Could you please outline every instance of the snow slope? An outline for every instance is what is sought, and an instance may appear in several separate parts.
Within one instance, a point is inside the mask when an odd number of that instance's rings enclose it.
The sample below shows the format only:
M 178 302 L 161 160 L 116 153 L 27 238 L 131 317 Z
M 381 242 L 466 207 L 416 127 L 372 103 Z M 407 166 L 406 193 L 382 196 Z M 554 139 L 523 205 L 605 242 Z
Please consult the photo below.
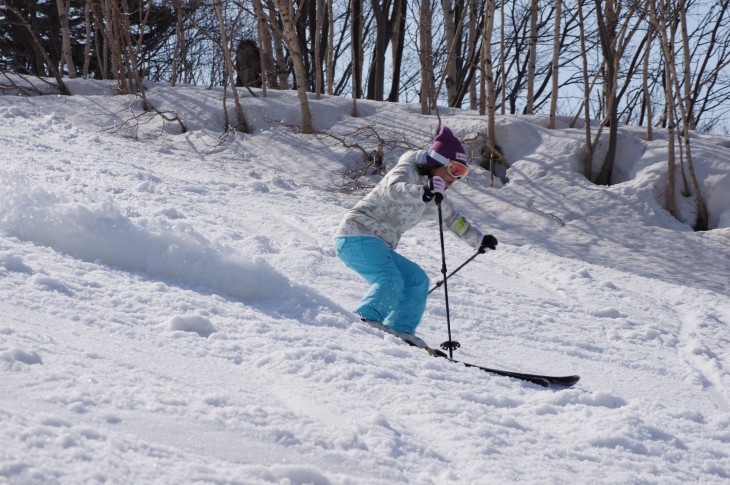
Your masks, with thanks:
M 238 483 L 242 484 L 545 483 L 726 483 L 730 477 L 730 251 L 730 138 L 697 134 L 693 139 L 698 175 L 705 184 L 714 230 L 697 234 L 661 209 L 665 140 L 645 142 L 639 130 L 623 127 L 615 186 L 595 187 L 578 174 L 582 129 L 546 130 L 542 118 L 506 117 L 498 119 L 498 139 L 512 165 L 508 183 L 490 186 L 490 176 L 478 167 L 449 193 L 479 227 L 499 237 L 499 250 L 478 257 L 449 282 L 452 327 L 462 360 L 521 371 L 582 375 L 574 389 L 555 391 L 435 360 L 361 323 L 349 311 L 368 287 L 336 258 L 330 238 L 341 217 L 363 194 L 338 191 L 342 171 L 356 166 L 361 153 L 326 135 L 304 136 L 283 125 L 298 123 L 295 92 L 270 92 L 268 98 L 245 96 L 243 105 L 256 132 L 222 137 L 221 90 L 150 85 L 149 97 L 158 108 L 178 112 L 190 131 L 142 114 L 132 97 L 114 96 L 109 84 L 71 80 L 74 96 L 0 97 L 0 483 Z M 399 146 L 427 146 L 438 120 L 419 115 L 416 106 L 361 102 L 355 119 L 348 99 L 311 99 L 316 128 L 349 140 L 355 130 L 370 127 Z M 403 238 L 399 251 L 423 266 L 435 283 L 442 275 L 437 221 L 425 221 Z M 443 290 L 433 292 L 418 335 L 435 345 L 446 339 Z M 442 110 L 443 121 L 465 140 L 484 128 L 484 120 L 469 111 Z M 454 269 L 474 251 L 446 233 L 447 264 Z M 692 201 L 681 201 L 682 220 L 692 221 Z M 394 164 L 403 148 L 388 150 L 385 163 Z M 375 149 L 375 142 L 359 138 L 364 148 Z

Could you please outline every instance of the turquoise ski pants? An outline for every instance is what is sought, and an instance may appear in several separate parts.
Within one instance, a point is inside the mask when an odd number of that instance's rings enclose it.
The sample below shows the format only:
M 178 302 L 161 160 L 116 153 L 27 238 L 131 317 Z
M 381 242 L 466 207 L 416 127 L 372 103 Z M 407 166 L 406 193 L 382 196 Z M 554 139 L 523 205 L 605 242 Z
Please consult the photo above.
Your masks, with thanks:
M 335 238 L 335 246 L 338 257 L 350 268 L 358 273 L 370 283 L 371 287 L 354 312 L 363 318 L 381 322 L 397 331 L 414 334 L 425 310 L 429 284 L 429 278 L 420 266 L 394 251 L 381 238 L 366 236 L 348 236 Z

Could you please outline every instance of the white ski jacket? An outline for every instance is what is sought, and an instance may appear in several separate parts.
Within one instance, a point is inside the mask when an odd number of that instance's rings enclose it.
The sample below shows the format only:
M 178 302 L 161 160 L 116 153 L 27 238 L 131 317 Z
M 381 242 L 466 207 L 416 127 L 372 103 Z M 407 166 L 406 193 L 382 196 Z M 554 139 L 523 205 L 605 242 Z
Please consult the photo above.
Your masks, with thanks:
M 417 162 L 425 163 L 426 151 L 419 150 L 405 152 L 396 164 L 374 188 L 345 215 L 335 233 L 335 237 L 360 236 L 371 236 L 378 237 L 385 241 L 392 249 L 396 248 L 403 233 L 415 226 L 425 215 L 434 216 L 438 221 L 438 208 L 434 202 L 424 202 L 422 198 L 424 186 L 428 184 L 428 176 L 418 174 Z M 443 223 L 449 229 L 476 249 L 481 243 L 484 234 L 474 227 L 470 223 L 445 197 L 441 204 Z

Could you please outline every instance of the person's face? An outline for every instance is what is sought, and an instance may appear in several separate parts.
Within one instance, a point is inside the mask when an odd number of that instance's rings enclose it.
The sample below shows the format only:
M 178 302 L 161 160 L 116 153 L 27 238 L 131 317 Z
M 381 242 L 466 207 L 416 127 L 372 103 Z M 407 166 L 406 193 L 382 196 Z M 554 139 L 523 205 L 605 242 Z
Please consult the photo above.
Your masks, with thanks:
M 433 170 L 433 175 L 438 176 L 444 179 L 446 183 L 446 188 L 447 188 L 456 181 L 464 177 L 468 174 L 469 170 L 468 166 L 462 162 L 450 161 L 448 165 L 443 165 Z
M 449 188 L 452 184 L 458 180 L 449 173 L 445 166 L 442 165 L 434 170 L 433 175 L 443 178 L 446 183 L 446 188 Z

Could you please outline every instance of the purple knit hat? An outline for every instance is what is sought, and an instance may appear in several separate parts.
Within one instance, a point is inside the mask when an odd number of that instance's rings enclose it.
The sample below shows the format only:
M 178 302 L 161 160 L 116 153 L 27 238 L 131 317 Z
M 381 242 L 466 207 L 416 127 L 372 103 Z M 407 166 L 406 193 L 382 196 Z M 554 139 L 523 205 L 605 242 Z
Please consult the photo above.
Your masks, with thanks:
M 434 141 L 428 153 L 428 165 L 432 166 L 447 165 L 452 160 L 467 164 L 468 160 L 463 147 L 461 143 L 447 126 L 443 126 Z

